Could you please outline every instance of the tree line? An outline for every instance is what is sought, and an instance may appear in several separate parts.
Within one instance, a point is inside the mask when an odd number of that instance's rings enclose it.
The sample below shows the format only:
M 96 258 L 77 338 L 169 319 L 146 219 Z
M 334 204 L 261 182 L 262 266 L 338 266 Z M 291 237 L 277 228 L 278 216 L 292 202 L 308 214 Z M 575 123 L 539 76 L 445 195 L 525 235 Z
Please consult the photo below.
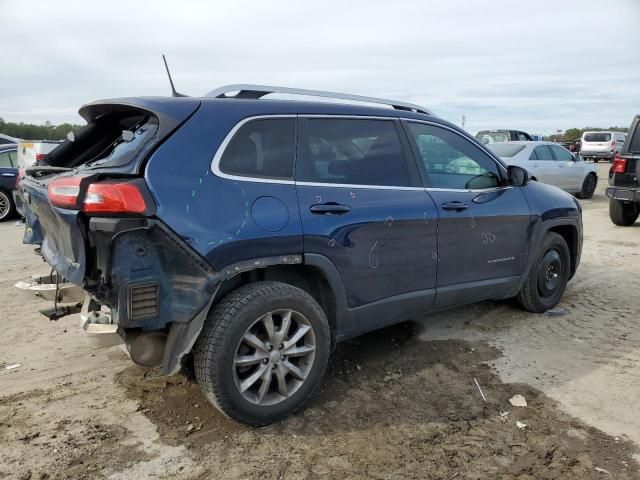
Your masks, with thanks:
M 48 121 L 41 125 L 25 123 L 6 122 L 0 117 L 0 133 L 13 137 L 26 140 L 63 140 L 70 131 L 77 132 L 83 125 L 64 123 L 58 125 L 54 125 Z

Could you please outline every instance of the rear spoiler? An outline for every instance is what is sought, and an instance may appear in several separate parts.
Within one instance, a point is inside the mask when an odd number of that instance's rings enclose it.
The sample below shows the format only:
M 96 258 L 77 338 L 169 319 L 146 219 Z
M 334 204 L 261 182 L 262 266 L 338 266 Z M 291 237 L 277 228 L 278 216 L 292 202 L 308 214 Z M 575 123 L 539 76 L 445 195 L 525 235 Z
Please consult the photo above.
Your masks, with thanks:
M 156 97 L 133 97 L 131 98 L 121 98 L 100 100 L 86 104 L 79 109 L 79 113 L 88 123 L 97 118 L 105 114 L 118 111 L 137 110 L 144 110 L 156 116 L 159 121 L 159 129 L 158 134 L 160 141 L 173 131 L 196 111 L 201 102 L 199 99 L 186 97 L 178 98 Z

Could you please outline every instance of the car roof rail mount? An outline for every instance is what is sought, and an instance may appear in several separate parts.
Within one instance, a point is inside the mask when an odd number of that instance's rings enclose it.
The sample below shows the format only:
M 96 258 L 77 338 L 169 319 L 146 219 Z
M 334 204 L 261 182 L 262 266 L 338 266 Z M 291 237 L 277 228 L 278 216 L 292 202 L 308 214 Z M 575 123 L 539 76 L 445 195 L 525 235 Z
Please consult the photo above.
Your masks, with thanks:
M 261 85 L 243 84 L 234 84 L 220 87 L 209 92 L 205 97 L 217 98 L 254 99 L 258 99 L 266 95 L 278 93 L 319 97 L 386 105 L 390 106 L 397 110 L 409 111 L 431 115 L 430 111 L 418 105 L 410 103 L 373 97 L 314 90 Z M 238 92 L 234 95 L 226 95 L 231 92 Z

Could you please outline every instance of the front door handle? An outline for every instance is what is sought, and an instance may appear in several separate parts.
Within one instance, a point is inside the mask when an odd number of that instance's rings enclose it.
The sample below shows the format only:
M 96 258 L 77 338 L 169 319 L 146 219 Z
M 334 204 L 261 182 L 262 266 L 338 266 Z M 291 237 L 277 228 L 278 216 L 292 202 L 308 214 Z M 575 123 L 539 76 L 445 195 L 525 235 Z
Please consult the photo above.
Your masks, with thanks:
M 317 204 L 310 206 L 310 211 L 315 214 L 337 215 L 341 215 L 350 212 L 350 206 L 334 203 L 325 203 L 323 204 Z
M 444 210 L 451 210 L 460 211 L 464 210 L 468 208 L 468 205 L 464 203 L 458 201 L 455 201 L 451 202 L 447 202 L 441 205 Z

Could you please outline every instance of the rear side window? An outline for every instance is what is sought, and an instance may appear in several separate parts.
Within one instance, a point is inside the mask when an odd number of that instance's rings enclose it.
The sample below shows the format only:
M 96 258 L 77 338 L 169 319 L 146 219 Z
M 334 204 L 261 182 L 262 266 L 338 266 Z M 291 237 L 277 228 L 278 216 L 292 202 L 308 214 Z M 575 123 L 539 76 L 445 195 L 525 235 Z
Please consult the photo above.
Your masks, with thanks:
M 569 152 L 565 149 L 559 146 L 553 145 L 549 147 L 553 150 L 556 160 L 561 161 L 569 161 L 573 159 L 573 157 L 570 152 Z
M 0 154 L 0 168 L 13 168 L 14 166 L 12 161 L 11 152 L 3 152 L 1 153 Z
M 495 161 L 488 155 L 476 146 L 458 134 L 446 129 L 426 124 L 409 123 L 410 130 L 413 135 L 429 180 L 429 186 L 437 188 L 460 189 L 483 189 L 494 188 L 500 185 L 500 175 Z
M 321 183 L 368 185 L 379 186 L 411 186 L 411 182 L 406 159 L 394 121 L 385 120 L 324 118 L 308 118 L 307 123 L 307 132 L 303 157 L 298 163 L 296 171 L 296 180 L 301 181 Z
M 226 147 L 222 155 L 219 166 L 221 171 L 227 174 L 250 177 L 278 179 L 292 179 L 295 153 L 295 118 L 270 118 L 249 121 L 240 127 Z
M 525 133 L 521 132 L 517 132 L 517 140 L 522 141 L 529 141 L 529 139 Z
M 553 156 L 551 152 L 551 151 L 547 145 L 542 145 L 535 148 L 534 151 L 537 160 L 552 161 L 554 160 Z

